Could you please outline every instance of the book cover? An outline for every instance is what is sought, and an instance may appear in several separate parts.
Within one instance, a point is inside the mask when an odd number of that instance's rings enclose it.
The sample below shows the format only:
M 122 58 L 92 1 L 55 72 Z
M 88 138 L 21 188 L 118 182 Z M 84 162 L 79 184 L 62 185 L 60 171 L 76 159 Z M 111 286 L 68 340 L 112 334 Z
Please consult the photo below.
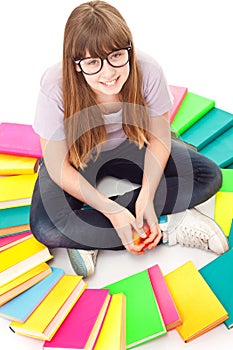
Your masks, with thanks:
M 69 275 L 65 274 L 58 282 L 43 301 L 39 305 L 26 321 L 22 323 L 14 321 L 10 323 L 10 329 L 15 333 L 34 338 L 45 340 L 50 340 L 54 335 L 71 310 L 76 302 L 84 291 L 86 286 L 81 276 Z
M 44 342 L 43 349 L 79 349 L 92 350 L 101 327 L 110 301 L 110 296 L 107 290 L 93 289 L 86 289 L 74 306 L 52 339 Z
M 231 164 L 233 161 L 233 127 L 232 127 L 226 131 L 206 146 L 200 150 L 200 153 L 207 157 L 216 163 L 219 167 L 224 168 Z
M 182 102 L 178 111 L 171 125 L 177 136 L 181 135 L 193 125 L 208 112 L 215 107 L 215 101 L 188 91 Z
M 227 237 L 228 237 L 230 233 L 230 229 L 233 216 L 233 204 L 232 206 L 233 200 L 233 192 L 220 192 L 220 191 L 216 193 L 215 201 L 214 218 L 217 223 L 221 228 Z
M 218 137 L 232 126 L 233 126 L 233 115 L 223 110 L 216 108 L 214 108 L 210 111 L 200 119 L 186 131 L 181 135 L 181 140 L 182 140 L 195 146 L 198 151 L 206 146 Z
M 36 174 L 26 175 L 22 175 L 8 176 L 1 178 L 0 179 L 0 194 L 1 192 L 0 201 L 2 202 L 21 199 L 25 199 L 31 197 L 32 197 L 33 192 L 36 180 L 37 180 L 38 174 L 39 173 L 34 173 Z
M 9 236 L 1 237 L 0 238 L 0 252 L 9 248 L 24 241 L 25 240 L 30 238 L 33 237 L 32 233 L 29 231 L 23 233 Z
M 120 293 L 112 295 L 109 307 L 100 332 L 94 347 L 94 350 L 126 350 L 126 298 L 123 293 Z
M 44 262 L 40 264 L 31 269 L 5 284 L 1 286 L 0 287 L 0 306 L 4 304 L 18 295 L 33 286 L 51 273 L 52 271 L 50 267 L 47 263 Z
M 0 229 L 4 228 L 8 228 L 14 226 L 19 226 L 29 224 L 30 212 L 30 206 L 22 206 L 20 207 L 11 208 L 5 209 L 1 209 L 0 212 Z
M 169 85 L 170 90 L 172 95 L 174 99 L 173 102 L 173 106 L 171 110 L 170 111 L 170 122 L 172 123 L 177 113 L 182 102 L 188 91 L 188 88 L 184 87 Z
M 63 269 L 52 267 L 51 270 L 51 274 L 39 282 L 35 285 L 0 307 L 0 316 L 13 321 L 21 322 L 25 322 L 26 320 L 44 299 L 49 293 L 56 284 L 65 273 Z
M 104 287 L 105 288 L 109 289 L 110 294 L 114 294 L 121 293 L 125 294 L 127 302 L 126 303 L 126 348 L 130 349 L 163 335 L 167 333 L 153 290 L 147 269 L 119 280 Z
M 222 187 L 218 190 L 221 192 L 233 192 L 233 169 L 221 169 L 222 175 Z
M 199 270 L 200 273 L 217 297 L 227 311 L 229 316 L 229 318 L 224 322 L 228 329 L 233 327 L 233 250 L 231 249 L 226 252 L 209 263 L 200 269 Z
M 158 264 L 157 264 L 149 268 L 148 267 L 148 271 L 150 279 L 155 295 L 157 301 L 164 321 L 167 330 L 170 330 L 182 324 L 181 318 L 178 312 L 174 301 L 173 300 L 161 270 Z
M 4 284 L 24 273 L 39 264 L 48 260 L 52 258 L 52 256 L 49 251 L 47 247 L 38 241 L 33 237 L 30 238 L 2 252 L 1 253 L 0 276 L 0 285 Z
M 0 175 L 13 175 L 32 174 L 38 171 L 38 164 L 39 162 L 37 158 L 27 157 L 17 156 L 6 154 L 0 154 Z
M 0 230 L 0 238 L 4 238 L 5 237 L 19 235 L 19 234 L 23 234 L 30 231 L 30 225 L 28 224 L 24 225 L 16 226 L 13 226 L 1 229 Z
M 182 325 L 176 328 L 181 337 L 185 342 L 189 342 L 222 323 L 228 318 L 227 312 L 207 283 L 191 261 L 189 261 L 164 276 L 165 280 L 175 302 L 183 323 Z
M 5 154 L 9 154 L 28 157 L 41 158 L 42 155 L 39 136 L 36 134 L 31 125 L 26 124 L 10 123 L 0 123 L 0 153 Z

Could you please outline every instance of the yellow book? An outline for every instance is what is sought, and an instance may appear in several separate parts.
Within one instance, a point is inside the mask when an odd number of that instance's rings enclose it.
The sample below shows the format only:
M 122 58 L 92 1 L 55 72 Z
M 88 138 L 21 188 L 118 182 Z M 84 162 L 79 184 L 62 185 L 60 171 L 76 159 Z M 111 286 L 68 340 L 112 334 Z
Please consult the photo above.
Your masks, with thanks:
M 0 178 L 0 202 L 10 201 L 19 199 L 23 199 L 32 197 L 32 195 L 36 180 L 38 176 L 38 172 L 34 174 L 26 175 L 20 175 L 8 176 Z
M 4 154 L 0 154 L 0 175 L 12 175 L 29 174 L 33 174 L 38 170 L 38 166 L 39 160 L 36 158 L 19 156 Z
M 4 304 L 18 295 L 33 286 L 44 278 L 48 276 L 52 271 L 50 267 L 47 263 L 44 262 L 26 272 L 0 287 L 0 306 Z
M 222 229 L 227 237 L 229 236 L 230 232 L 231 224 L 233 216 L 233 192 L 218 192 L 216 195 L 215 205 L 215 209 L 214 218 L 215 220 Z
M 64 275 L 58 282 L 46 297 L 24 323 L 16 322 L 11 322 L 10 329 L 15 333 L 34 338 L 46 340 L 50 340 L 56 332 L 70 311 L 84 291 L 88 285 L 83 280 L 81 276 L 71 275 Z
M 47 247 L 43 244 L 36 240 L 34 236 L 0 253 L 0 286 L 4 285 L 17 277 L 43 262 L 47 261 L 53 257 L 50 253 Z
M 184 323 L 176 328 L 182 338 L 185 342 L 189 342 L 223 322 L 228 318 L 227 312 L 199 272 L 190 260 L 165 276 L 165 280 L 167 284 L 182 320 Z
M 123 293 L 113 294 L 112 296 L 108 310 L 98 338 L 94 348 L 94 350 L 126 350 L 126 298 Z

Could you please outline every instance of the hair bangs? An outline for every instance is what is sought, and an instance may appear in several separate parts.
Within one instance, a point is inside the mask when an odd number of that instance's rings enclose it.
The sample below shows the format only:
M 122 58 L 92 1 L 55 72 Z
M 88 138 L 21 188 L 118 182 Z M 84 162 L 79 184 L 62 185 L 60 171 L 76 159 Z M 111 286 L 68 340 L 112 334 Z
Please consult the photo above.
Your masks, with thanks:
M 85 35 L 84 35 L 76 40 L 75 49 L 75 59 L 80 59 L 85 57 L 87 52 L 89 53 L 91 57 L 100 57 L 104 58 L 111 52 L 118 49 L 126 47 L 131 43 L 131 38 L 129 38 L 128 33 L 122 27 L 119 23 L 115 23 L 115 24 L 104 21 L 99 21 L 97 26 L 95 22 L 91 25 L 86 27 Z

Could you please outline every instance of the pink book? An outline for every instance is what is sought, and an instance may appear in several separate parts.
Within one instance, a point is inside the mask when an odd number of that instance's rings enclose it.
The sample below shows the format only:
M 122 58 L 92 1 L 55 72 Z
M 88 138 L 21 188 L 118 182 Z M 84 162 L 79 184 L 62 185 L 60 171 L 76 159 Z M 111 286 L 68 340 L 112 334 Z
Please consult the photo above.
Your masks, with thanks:
M 182 322 L 177 310 L 176 306 L 173 300 L 163 275 L 158 265 L 157 264 L 149 268 L 148 267 L 148 272 L 155 296 L 157 301 L 167 330 L 170 330 L 182 324 Z
M 29 231 L 27 232 L 21 233 L 13 235 L 2 237 L 0 237 L 0 251 L 6 250 L 7 249 L 23 241 L 32 237 L 32 233 Z
M 45 341 L 43 345 L 43 349 L 55 349 L 64 350 L 62 349 L 92 350 L 101 328 L 111 297 L 108 290 L 100 289 L 86 289 L 74 306 L 54 336 L 50 341 Z
M 41 158 L 42 155 L 39 136 L 35 133 L 31 125 L 24 124 L 10 123 L 0 123 L 0 153 L 4 154 L 8 154 L 22 156 L 32 157 L 37 158 Z
M 186 87 L 181 87 L 170 85 L 169 86 L 170 90 L 174 98 L 173 106 L 171 110 L 170 111 L 170 123 L 172 123 L 179 108 L 188 90 Z

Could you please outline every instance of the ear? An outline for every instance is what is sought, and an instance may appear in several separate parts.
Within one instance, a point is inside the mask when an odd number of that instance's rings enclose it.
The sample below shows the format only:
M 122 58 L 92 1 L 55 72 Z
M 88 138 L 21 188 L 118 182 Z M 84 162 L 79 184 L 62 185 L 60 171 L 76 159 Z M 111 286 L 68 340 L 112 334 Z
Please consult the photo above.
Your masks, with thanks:
M 81 71 L 80 67 L 76 64 L 75 65 L 75 69 L 77 72 L 81 72 Z

